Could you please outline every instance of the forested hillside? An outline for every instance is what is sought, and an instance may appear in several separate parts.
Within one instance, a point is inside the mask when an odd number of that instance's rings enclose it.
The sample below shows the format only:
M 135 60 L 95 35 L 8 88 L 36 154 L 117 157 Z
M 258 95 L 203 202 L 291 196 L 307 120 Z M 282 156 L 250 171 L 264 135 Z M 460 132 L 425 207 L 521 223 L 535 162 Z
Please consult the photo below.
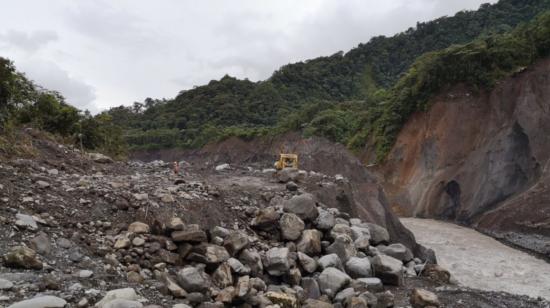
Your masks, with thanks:
M 320 135 L 345 144 L 354 149 L 361 149 L 368 143 L 375 147 L 380 158 L 384 156 L 402 124 L 412 112 L 423 107 L 429 97 L 445 86 L 460 82 L 466 82 L 473 86 L 490 86 L 493 81 L 546 55 L 545 43 L 548 36 L 548 15 L 532 21 L 534 17 L 550 8 L 550 0 L 502 0 L 494 5 L 484 4 L 476 11 L 463 11 L 452 17 L 443 17 L 427 23 L 418 23 L 416 27 L 391 37 L 376 37 L 346 53 L 340 52 L 330 56 L 282 66 L 267 81 L 255 82 L 240 80 L 227 76 L 203 86 L 181 92 L 172 100 L 158 100 L 148 99 L 131 107 L 119 107 L 111 109 L 108 114 L 127 129 L 127 139 L 132 149 L 150 149 L 172 147 L 198 147 L 231 135 L 246 137 L 278 133 L 290 130 L 303 130 L 306 135 Z
M 17 71 L 12 62 L 7 59 L 0 57 L 0 154 L 17 155 L 15 143 L 17 138 L 17 129 L 22 126 L 37 128 L 62 138 L 67 142 L 82 146 L 89 150 L 95 150 L 107 153 L 115 157 L 125 155 L 126 149 L 126 144 L 122 134 L 122 128 L 114 124 L 110 115 L 106 113 L 94 117 L 88 112 L 83 112 L 67 103 L 62 95 L 54 91 L 50 91 L 42 88 L 26 78 L 24 74 Z

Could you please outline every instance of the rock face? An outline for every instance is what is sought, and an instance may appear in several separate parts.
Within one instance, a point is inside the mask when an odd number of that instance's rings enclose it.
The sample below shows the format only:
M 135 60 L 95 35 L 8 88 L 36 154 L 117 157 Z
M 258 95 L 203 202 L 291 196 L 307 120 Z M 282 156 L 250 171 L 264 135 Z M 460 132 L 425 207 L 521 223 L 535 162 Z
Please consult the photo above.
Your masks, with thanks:
M 522 72 L 499 83 L 493 90 L 475 94 L 461 87 L 457 87 L 433 99 L 429 111 L 414 114 L 402 129 L 392 150 L 382 169 L 386 180 L 385 186 L 389 201 L 393 208 L 404 216 L 417 215 L 449 219 L 475 226 L 481 230 L 542 254 L 550 254 L 550 246 L 545 245 L 550 239 L 549 213 L 547 207 L 550 196 L 550 171 L 549 167 L 550 157 L 550 115 L 547 104 L 540 103 L 550 101 L 550 89 L 547 82 L 550 69 L 550 59 L 540 61 Z

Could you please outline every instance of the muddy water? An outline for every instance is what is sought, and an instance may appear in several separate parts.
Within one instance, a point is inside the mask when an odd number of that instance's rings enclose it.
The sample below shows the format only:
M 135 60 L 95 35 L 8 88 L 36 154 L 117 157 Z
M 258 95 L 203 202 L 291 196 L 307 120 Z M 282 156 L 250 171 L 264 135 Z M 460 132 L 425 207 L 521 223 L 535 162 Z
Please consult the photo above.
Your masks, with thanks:
M 550 299 L 550 264 L 528 254 L 505 245 L 492 238 L 471 229 L 444 222 L 427 219 L 403 218 L 402 223 L 413 232 L 418 242 L 433 249 L 436 253 L 439 264 L 448 269 L 459 283 L 472 288 L 494 291 L 503 291 L 515 294 L 519 294 Z

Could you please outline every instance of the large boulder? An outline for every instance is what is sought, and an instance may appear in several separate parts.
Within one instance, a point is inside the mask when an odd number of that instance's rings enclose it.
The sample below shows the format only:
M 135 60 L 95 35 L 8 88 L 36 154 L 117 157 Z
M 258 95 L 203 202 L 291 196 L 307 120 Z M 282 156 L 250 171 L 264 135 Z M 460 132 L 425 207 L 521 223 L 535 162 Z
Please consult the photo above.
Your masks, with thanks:
M 267 251 L 266 257 L 264 266 L 270 275 L 275 276 L 281 276 L 287 274 L 290 269 L 289 254 L 289 249 L 285 247 L 283 248 L 272 248 Z
M 233 231 L 225 238 L 224 243 L 224 247 L 226 248 L 230 255 L 234 256 L 243 249 L 247 247 L 249 245 L 249 241 L 248 236 L 244 233 L 240 231 Z
M 253 220 L 252 219 L 251 226 L 254 228 L 262 230 L 270 230 L 274 229 L 277 225 L 280 215 L 274 207 L 266 207 L 268 208 L 261 209 Z
M 61 298 L 54 296 L 48 295 L 46 296 L 41 296 L 21 301 L 8 306 L 8 308 L 63 308 L 68 303 Z
M 283 203 L 283 211 L 295 214 L 304 220 L 314 221 L 317 217 L 319 213 L 316 204 L 315 197 L 310 194 L 306 193 L 304 194 L 295 196 L 288 200 Z
M 317 268 L 317 262 L 316 260 L 301 252 L 298 252 L 297 254 L 299 262 L 304 271 L 308 273 L 314 273 Z
M 413 308 L 438 307 L 441 306 L 437 295 L 429 291 L 422 289 L 416 288 L 412 290 L 410 297 L 410 303 Z
M 240 261 L 246 266 L 250 269 L 252 275 L 253 275 L 257 276 L 262 274 L 263 270 L 263 265 L 260 254 L 259 254 L 257 250 L 248 248 L 242 251 L 239 255 L 239 261 Z
M 411 261 L 414 257 L 412 253 L 407 247 L 402 244 L 398 243 L 394 244 L 392 244 L 388 246 L 381 245 L 377 246 L 377 249 L 382 253 L 388 255 L 404 262 L 405 263 Z
M 399 286 L 403 285 L 404 280 L 403 273 L 403 263 L 399 260 L 392 257 L 385 255 L 381 254 L 376 256 L 372 259 L 372 267 L 374 271 L 376 277 L 380 278 L 384 284 L 387 284 Z
M 35 251 L 29 248 L 22 246 L 16 246 L 11 249 L 8 253 L 4 255 L 4 263 L 7 267 L 11 267 L 31 269 L 42 269 L 43 265 L 41 261 L 37 257 L 37 255 Z
M 204 231 L 200 229 L 199 225 L 194 224 L 184 226 L 183 230 L 176 231 L 172 232 L 171 236 L 173 241 L 178 242 L 203 242 L 207 241 L 207 236 Z
M 324 209 L 320 208 L 319 209 L 319 214 L 316 220 L 315 221 L 315 225 L 317 229 L 325 231 L 333 228 L 336 222 L 335 221 L 335 215 L 330 212 Z
M 186 267 L 177 272 L 177 279 L 180 285 L 188 292 L 203 292 L 207 290 L 210 286 L 210 281 L 207 274 L 195 267 Z
M 320 254 L 322 250 L 321 242 L 321 238 L 322 234 L 320 231 L 313 229 L 303 230 L 300 240 L 297 244 L 297 250 L 310 256 L 314 256 Z
M 388 243 L 390 240 L 390 236 L 386 228 L 380 226 L 376 224 L 370 223 L 366 223 L 370 232 L 371 239 L 371 243 L 375 245 L 377 245 L 383 243 Z
M 279 220 L 279 224 L 283 238 L 283 239 L 293 241 L 299 238 L 301 234 L 305 227 L 305 225 L 302 219 L 296 215 L 291 213 L 284 213 Z
M 304 297 L 307 299 L 318 299 L 321 295 L 318 283 L 316 279 L 311 277 L 303 277 L 301 280 L 301 287 L 303 288 L 304 292 Z
M 357 255 L 357 251 L 352 240 L 349 236 L 345 235 L 338 235 L 332 244 L 326 249 L 327 253 L 333 253 L 338 255 L 343 262 L 345 262 L 350 258 Z
M 212 275 L 212 281 L 215 285 L 221 289 L 228 287 L 233 285 L 233 278 L 230 265 L 227 263 L 222 263 L 214 272 Z
M 319 276 L 318 280 L 320 289 L 323 294 L 326 294 L 331 297 L 335 295 L 339 291 L 345 287 L 351 282 L 351 278 L 343 272 L 333 267 L 329 267 L 324 270 Z
M 367 277 L 371 277 L 372 273 L 371 264 L 368 258 L 351 257 L 346 263 L 346 270 L 349 275 L 354 279 Z
M 104 308 L 117 307 L 111 303 L 122 300 L 134 302 L 139 300 L 139 297 L 133 288 L 123 288 L 121 289 L 117 289 L 109 291 L 106 294 L 102 299 L 102 300 L 96 303 L 95 307 L 100 308 Z
M 317 262 L 320 268 L 324 270 L 325 269 L 330 267 L 334 267 L 343 270 L 342 262 L 340 258 L 339 258 L 337 254 L 331 254 L 323 256 L 317 260 Z
M 208 265 L 212 265 L 219 264 L 228 260 L 230 256 L 226 249 L 224 247 L 217 245 L 205 243 L 201 243 L 201 244 L 194 246 L 191 252 L 188 256 L 187 259 L 197 262 L 203 263 Z

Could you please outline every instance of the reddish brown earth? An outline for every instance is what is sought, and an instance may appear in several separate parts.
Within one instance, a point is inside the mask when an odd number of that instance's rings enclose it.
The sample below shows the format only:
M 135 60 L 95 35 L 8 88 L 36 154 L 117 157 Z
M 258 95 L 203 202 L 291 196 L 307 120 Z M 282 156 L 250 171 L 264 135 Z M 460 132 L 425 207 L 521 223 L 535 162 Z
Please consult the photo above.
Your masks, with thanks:
M 493 90 L 475 93 L 463 87 L 457 87 L 435 98 L 429 111 L 416 113 L 404 126 L 386 162 L 377 168 L 384 176 L 385 190 L 394 211 L 404 216 L 432 217 L 452 220 L 472 226 L 492 235 L 528 249 L 550 256 L 550 60 L 546 59 L 497 84 Z

